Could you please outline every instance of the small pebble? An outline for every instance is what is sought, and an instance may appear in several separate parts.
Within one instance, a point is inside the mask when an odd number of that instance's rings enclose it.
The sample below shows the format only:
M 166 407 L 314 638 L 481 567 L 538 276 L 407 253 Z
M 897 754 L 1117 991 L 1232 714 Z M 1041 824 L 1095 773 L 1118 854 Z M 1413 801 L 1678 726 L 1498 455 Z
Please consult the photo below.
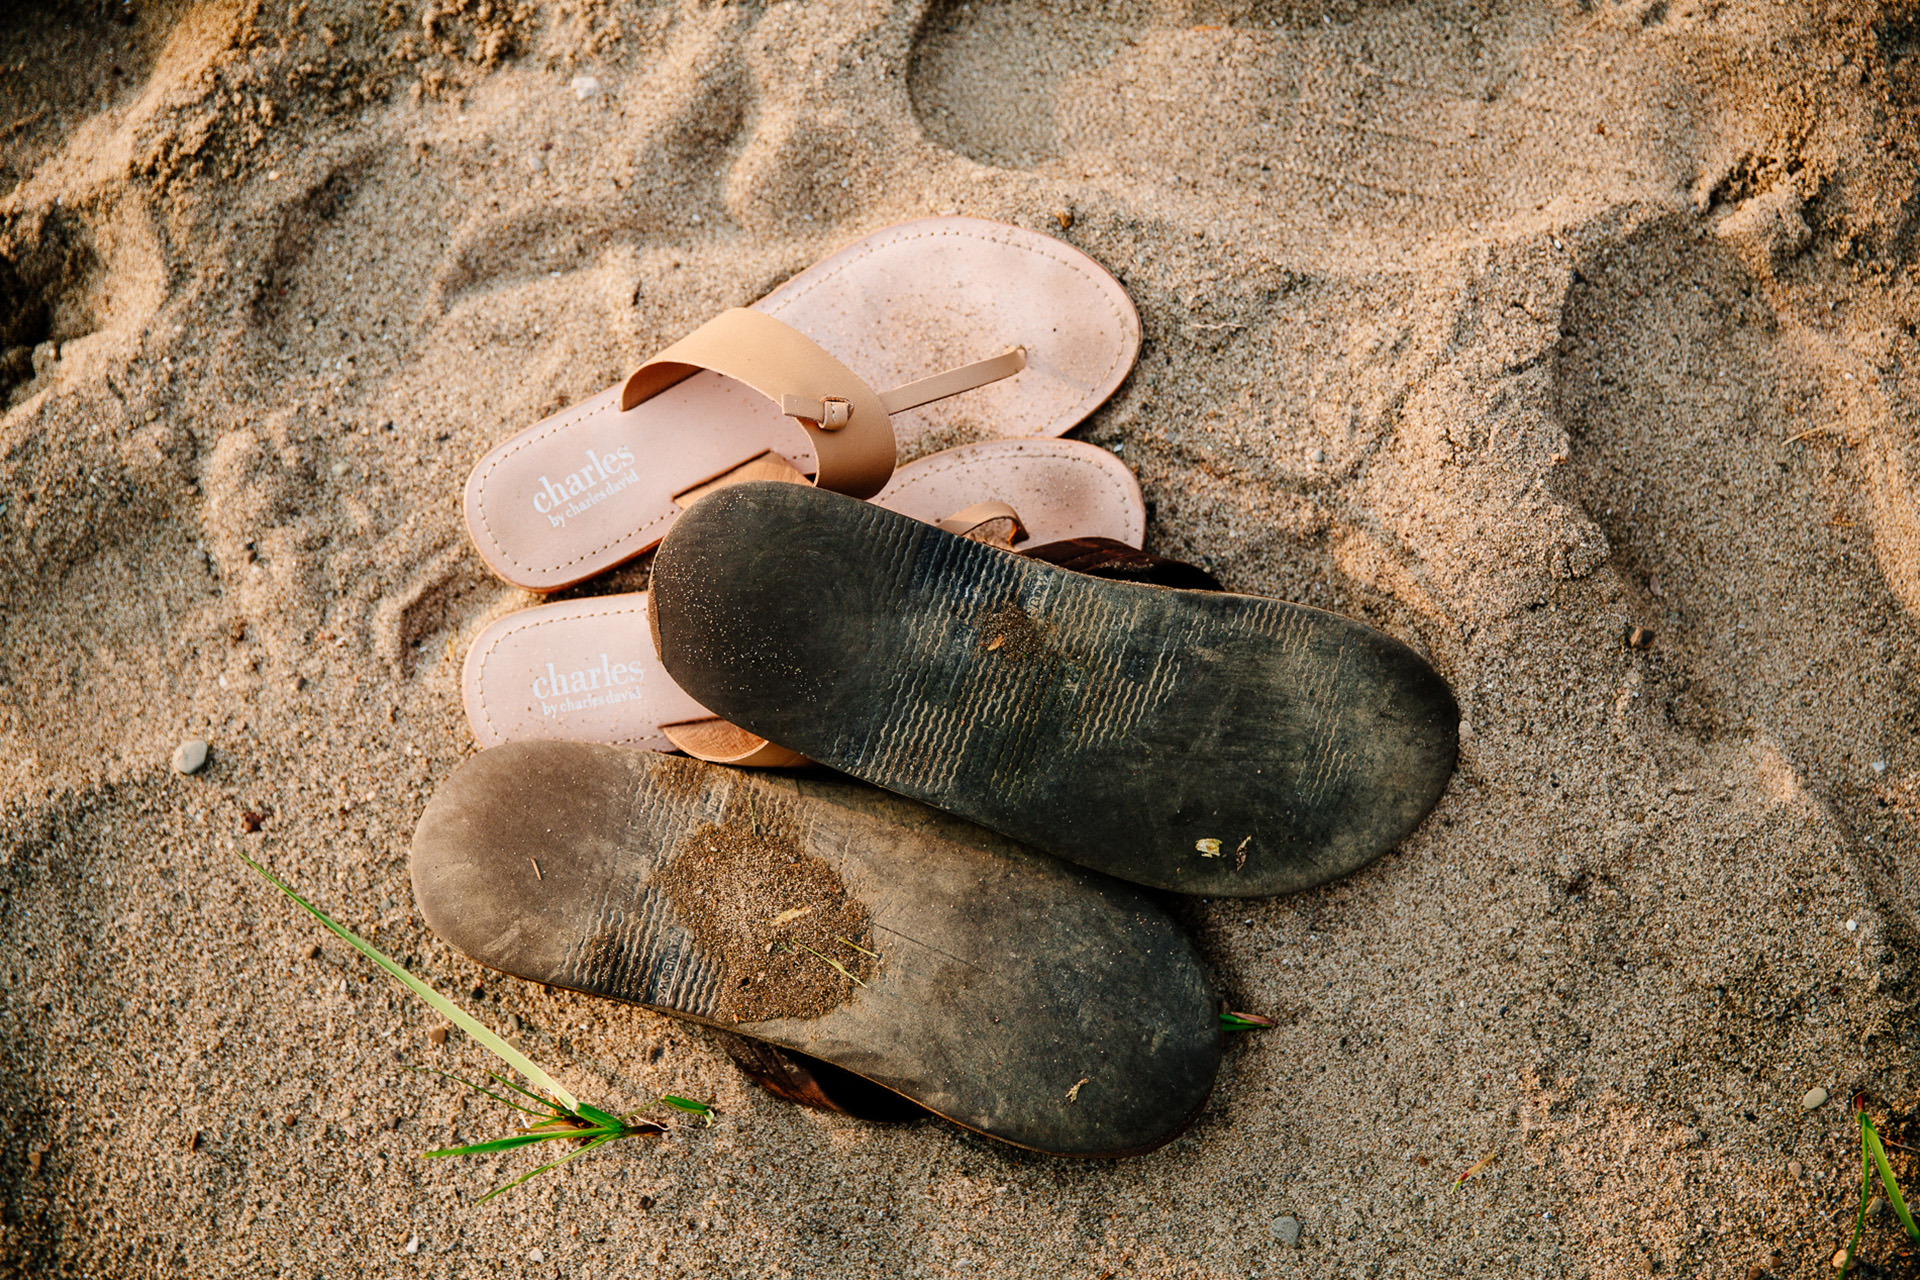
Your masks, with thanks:
M 1297 1246 L 1301 1235 L 1301 1223 L 1291 1216 L 1284 1216 L 1274 1220 L 1271 1226 L 1272 1234 L 1288 1246 Z
M 1876 775 L 1884 774 L 1888 766 L 1887 760 L 1877 760 L 1871 764 L 1871 768 Z
M 241 825 L 244 832 L 250 834 L 260 832 L 265 819 L 264 815 L 255 811 L 244 811 L 241 816 Z
M 318 959 L 322 954 L 322 948 L 316 943 L 308 943 L 301 951 L 302 957 L 308 960 Z
M 1857 920 L 1850 919 L 1845 922 L 1845 927 L 1848 932 L 1854 932 L 1858 929 Z
M 601 83 L 595 76 L 583 74 L 574 76 L 570 83 L 572 89 L 577 99 L 583 101 L 598 95 L 602 89 Z
M 332 464 L 330 469 L 333 476 L 337 478 L 345 475 L 349 469 L 349 464 L 344 461 L 337 461 Z
M 1802 1101 L 1803 1110 L 1810 1111 L 1822 1106 L 1828 1099 L 1829 1095 L 1826 1089 L 1817 1086 L 1807 1092 Z
M 542 1263 L 545 1259 L 544 1252 L 538 1248 L 534 1248 L 528 1252 L 528 1261 L 535 1263 Z
M 405 1252 L 410 1255 L 418 1253 L 420 1248 L 420 1242 L 417 1235 L 412 1235 L 405 1246 Z
M 1848 1252 L 1847 1248 L 1841 1248 L 1834 1254 L 1831 1264 L 1835 1269 L 1842 1267 L 1847 1260 Z
M 1326 460 L 1326 452 L 1322 449 L 1315 449 L 1310 453 L 1311 461 L 1316 464 L 1323 464 Z
M 206 741 L 198 739 L 189 739 L 180 743 L 171 757 L 171 766 L 178 774 L 191 775 L 203 770 L 207 762 L 209 753 L 209 745 Z
M 443 1025 L 432 1028 L 428 1033 L 428 1040 L 435 1045 L 444 1045 L 447 1039 L 447 1028 Z
M 546 161 L 543 155 L 536 154 L 529 157 L 526 163 L 529 170 L 536 173 L 540 172 L 546 168 Z
M 1636 626 L 1630 630 L 1628 641 L 1630 647 L 1641 649 L 1650 648 L 1655 638 L 1655 632 L 1649 628 Z
M 1802 1165 L 1797 1161 L 1789 1161 L 1787 1167 L 1787 1172 L 1790 1178 L 1797 1181 L 1802 1176 L 1803 1170 Z
M 41 1173 L 46 1153 L 42 1150 L 35 1149 L 29 1152 L 29 1162 L 32 1174 L 37 1176 Z

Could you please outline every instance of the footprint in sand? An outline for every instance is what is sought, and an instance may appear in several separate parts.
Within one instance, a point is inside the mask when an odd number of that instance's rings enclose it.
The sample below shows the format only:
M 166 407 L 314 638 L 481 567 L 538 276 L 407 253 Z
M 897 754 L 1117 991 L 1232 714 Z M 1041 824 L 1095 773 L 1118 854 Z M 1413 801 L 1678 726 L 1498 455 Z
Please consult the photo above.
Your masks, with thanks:
M 1696 239 L 1686 218 L 1656 221 L 1588 263 L 1568 301 L 1557 384 L 1573 450 L 1564 488 L 1604 529 L 1628 611 L 1642 627 L 1651 713 L 1677 733 L 1648 741 L 1694 744 L 1666 766 L 1684 770 L 1721 744 L 1758 736 L 1774 739 L 1799 780 L 1836 809 L 1883 910 L 1920 930 L 1920 755 L 1911 746 L 1920 722 L 1920 624 L 1896 591 L 1915 562 L 1899 541 L 1911 491 L 1873 481 L 1902 457 L 1889 398 L 1863 355 L 1772 311 L 1761 284 L 1732 250 Z
M 1367 7 L 1343 21 L 1290 17 L 1290 6 L 1235 6 L 1232 15 L 1211 13 L 1219 6 L 1120 5 L 1063 22 L 1058 5 L 1024 0 L 1006 5 L 939 5 L 923 27 L 909 86 L 927 138 L 980 163 L 1093 187 L 1193 227 L 1257 226 L 1299 253 L 1328 255 L 1330 265 L 1357 249 L 1379 261 L 1455 244 L 1462 229 L 1490 239 L 1551 220 L 1562 223 L 1616 203 L 1671 199 L 1692 175 L 1675 161 L 1686 115 L 1666 109 L 1677 90 L 1650 61 L 1631 57 L 1638 30 L 1584 27 L 1571 48 L 1566 17 L 1539 5 L 1463 22 L 1440 6 Z M 1592 62 L 1619 58 L 1619 74 L 1594 78 Z

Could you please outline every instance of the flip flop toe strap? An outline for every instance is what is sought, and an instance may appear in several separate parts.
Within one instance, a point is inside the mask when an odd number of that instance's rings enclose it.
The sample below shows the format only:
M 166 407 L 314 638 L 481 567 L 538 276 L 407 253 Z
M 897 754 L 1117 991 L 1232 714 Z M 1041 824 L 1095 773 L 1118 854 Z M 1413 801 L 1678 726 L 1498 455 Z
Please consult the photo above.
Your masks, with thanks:
M 623 385 L 619 408 L 623 413 L 702 370 L 711 370 L 747 385 L 773 401 L 806 432 L 817 457 L 816 486 L 867 499 L 880 491 L 892 475 L 897 451 L 890 416 L 1018 374 L 1025 366 L 1025 349 L 1020 347 L 877 394 L 847 367 L 801 332 L 762 311 L 733 307 L 723 311 L 640 366 Z
M 889 415 L 879 396 L 835 358 L 798 331 L 765 313 L 745 308 L 726 309 L 639 367 L 624 384 L 620 403 L 623 413 L 702 370 L 711 370 L 745 384 L 774 401 L 806 431 L 818 459 L 817 485 L 865 499 L 880 491 L 891 476 L 895 460 L 895 443 Z

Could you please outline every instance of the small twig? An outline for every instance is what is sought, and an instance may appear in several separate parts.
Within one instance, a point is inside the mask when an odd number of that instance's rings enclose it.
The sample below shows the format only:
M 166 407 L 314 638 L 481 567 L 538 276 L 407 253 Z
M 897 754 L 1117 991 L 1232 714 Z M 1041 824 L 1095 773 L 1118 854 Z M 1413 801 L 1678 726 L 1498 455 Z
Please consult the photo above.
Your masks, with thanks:
M 806 944 L 801 943 L 802 948 L 828 964 L 851 982 L 860 987 L 866 988 L 867 984 L 855 976 L 843 965 L 839 961 L 820 952 Z
M 530 860 L 536 873 L 536 879 L 542 881 L 544 878 L 539 867 L 537 860 L 530 857 Z
M 1844 431 L 1844 424 L 1830 423 L 1809 428 L 1788 438 L 1784 443 L 1792 443 L 1802 441 L 1819 434 Z
M 1460 1185 L 1478 1173 L 1494 1161 L 1500 1153 L 1497 1149 L 1478 1160 L 1454 1180 L 1454 1185 Z

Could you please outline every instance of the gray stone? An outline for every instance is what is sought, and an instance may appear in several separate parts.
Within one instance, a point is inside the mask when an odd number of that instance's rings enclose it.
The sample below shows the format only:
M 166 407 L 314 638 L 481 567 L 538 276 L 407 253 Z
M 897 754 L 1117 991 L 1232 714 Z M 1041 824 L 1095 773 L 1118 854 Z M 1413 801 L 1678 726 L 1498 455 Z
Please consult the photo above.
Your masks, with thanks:
M 1297 1246 L 1300 1239 L 1302 1228 L 1298 1220 L 1290 1216 L 1284 1216 L 1275 1219 L 1271 1225 L 1271 1233 L 1287 1246 Z
M 171 766 L 178 773 L 185 775 L 192 775 L 202 770 L 207 763 L 209 755 L 209 745 L 206 741 L 198 739 L 189 739 L 180 743 L 171 757 Z
M 1806 1094 L 1802 1101 L 1803 1110 L 1810 1111 L 1822 1106 L 1829 1098 L 1828 1091 L 1822 1087 L 1815 1087 Z

